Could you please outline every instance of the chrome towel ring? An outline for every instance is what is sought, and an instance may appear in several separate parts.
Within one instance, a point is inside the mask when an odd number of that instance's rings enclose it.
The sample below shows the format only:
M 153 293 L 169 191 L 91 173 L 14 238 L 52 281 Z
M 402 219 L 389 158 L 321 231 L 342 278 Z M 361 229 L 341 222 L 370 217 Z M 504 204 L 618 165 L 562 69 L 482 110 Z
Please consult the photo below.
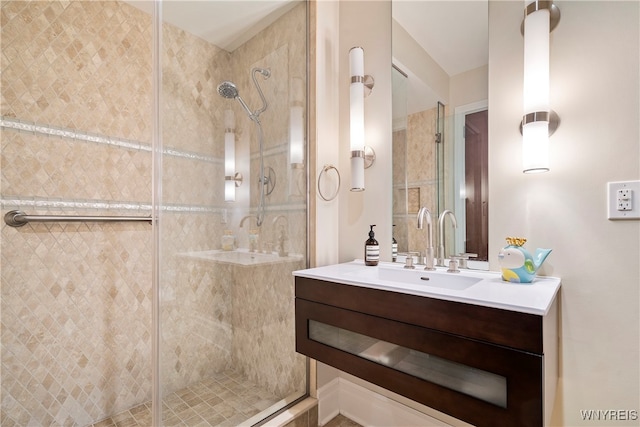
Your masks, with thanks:
M 318 181 L 317 185 L 318 193 L 321 198 L 326 201 L 331 201 L 336 198 L 339 192 L 341 183 L 341 179 L 340 174 L 338 170 L 335 166 L 331 165 L 324 165 L 324 166 L 318 177 Z M 337 183 L 337 187 L 334 193 L 330 197 L 326 197 L 322 192 L 321 187 L 321 179 L 324 174 L 328 173 L 331 169 L 335 170 L 337 177 L 338 181 Z

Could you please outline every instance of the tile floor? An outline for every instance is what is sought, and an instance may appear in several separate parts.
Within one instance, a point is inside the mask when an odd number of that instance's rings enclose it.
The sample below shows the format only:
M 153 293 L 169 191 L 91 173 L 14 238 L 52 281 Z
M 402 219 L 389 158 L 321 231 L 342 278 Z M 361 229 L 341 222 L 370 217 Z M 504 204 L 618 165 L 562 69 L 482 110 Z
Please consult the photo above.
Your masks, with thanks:
M 340 414 L 339 414 L 323 426 L 324 427 L 362 427 L 361 425 L 350 419 Z
M 163 399 L 163 420 L 165 426 L 196 426 L 200 427 L 213 426 L 234 427 L 280 400 L 278 397 L 252 384 L 236 371 L 218 373 L 211 378 L 195 384 L 171 394 Z M 91 427 L 151 427 L 151 403 L 147 402 L 91 425 Z

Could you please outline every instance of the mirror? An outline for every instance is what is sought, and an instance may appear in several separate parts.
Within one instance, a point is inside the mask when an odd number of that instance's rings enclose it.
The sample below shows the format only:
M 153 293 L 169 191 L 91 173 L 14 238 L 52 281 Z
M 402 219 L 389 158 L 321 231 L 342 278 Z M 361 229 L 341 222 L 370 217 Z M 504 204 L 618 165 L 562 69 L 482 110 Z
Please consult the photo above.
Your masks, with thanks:
M 393 210 L 394 236 L 398 243 L 398 252 L 424 252 L 426 245 L 426 230 L 417 230 L 417 211 L 425 205 L 432 214 L 434 246 L 438 246 L 438 216 L 446 209 L 453 211 L 459 225 L 454 234 L 448 220 L 445 225 L 445 255 L 475 253 L 478 261 L 488 261 L 487 123 L 488 92 L 488 1 L 434 1 L 392 0 L 393 98 Z M 488 263 L 469 263 L 474 268 L 488 268 Z

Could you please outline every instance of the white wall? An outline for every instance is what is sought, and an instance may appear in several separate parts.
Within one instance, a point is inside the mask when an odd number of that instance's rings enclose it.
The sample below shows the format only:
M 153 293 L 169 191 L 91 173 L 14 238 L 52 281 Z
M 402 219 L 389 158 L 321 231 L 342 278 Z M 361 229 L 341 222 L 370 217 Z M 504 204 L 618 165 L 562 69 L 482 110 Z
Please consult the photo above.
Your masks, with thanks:
M 449 103 L 451 115 L 456 107 L 469 104 L 480 101 L 487 100 L 488 94 L 488 66 L 486 65 L 450 77 L 450 83 Z
M 639 124 L 640 113 L 639 30 L 640 15 L 638 2 L 556 1 L 563 16 L 551 40 L 551 104 L 563 121 L 551 140 L 551 172 L 539 175 L 524 175 L 521 171 L 521 137 L 517 129 L 522 109 L 522 68 L 523 44 L 519 29 L 522 13 L 522 2 L 491 1 L 490 5 L 489 124 L 490 253 L 496 254 L 507 236 L 522 236 L 528 239 L 527 248 L 546 247 L 554 248 L 542 273 L 561 277 L 561 383 L 553 419 L 556 425 L 595 425 L 593 421 L 582 422 L 580 410 L 597 409 L 639 410 L 640 353 L 639 349 L 640 221 L 613 222 L 606 219 L 606 185 L 608 181 L 640 179 Z M 638 425 L 638 421 L 613 421 L 610 425 Z M 497 269 L 495 256 L 490 267 Z
M 606 425 L 605 421 L 581 421 L 580 410 L 602 409 L 640 410 L 640 291 L 640 221 L 613 222 L 606 219 L 606 181 L 640 179 L 640 89 L 639 2 L 556 1 L 562 12 L 561 23 L 552 35 L 551 78 L 551 102 L 563 121 L 551 141 L 551 172 L 529 176 L 521 173 L 521 138 L 518 129 L 522 108 L 522 38 L 519 31 L 522 14 L 522 1 L 490 1 L 489 125 L 490 209 L 490 253 L 496 254 L 508 235 L 527 237 L 527 248 L 553 247 L 541 274 L 562 276 L 561 305 L 561 381 L 554 413 L 554 425 Z M 338 150 L 343 183 L 339 201 L 339 262 L 361 257 L 368 224 L 378 224 L 378 239 L 383 245 L 383 256 L 390 256 L 384 244 L 391 228 L 391 181 L 390 144 L 385 142 L 391 132 L 390 53 L 390 2 L 342 1 L 339 6 L 339 142 L 319 139 L 318 143 Z M 356 44 L 365 48 L 365 70 L 376 77 L 375 94 L 366 100 L 367 127 L 387 133 L 369 141 L 379 154 L 377 164 L 365 172 L 368 190 L 361 194 L 348 192 L 348 49 Z M 340 374 L 319 364 L 319 386 Z M 611 425 L 638 425 L 638 422 L 613 421 Z M 323 217 L 318 216 L 318 233 L 322 232 Z M 491 261 L 491 269 L 498 270 L 495 256 Z
M 449 104 L 450 81 L 450 77 L 432 57 L 411 36 L 397 21 L 392 20 L 392 50 L 393 58 L 401 63 L 403 68 L 405 67 L 409 70 L 427 86 L 431 89 L 438 100 L 446 104 Z
M 338 108 L 340 95 L 338 90 L 341 55 L 341 50 L 339 44 L 339 3 L 335 1 L 319 1 L 315 3 L 317 20 L 316 33 L 316 62 L 317 66 L 316 75 L 316 117 L 317 127 L 316 168 L 319 175 L 325 165 L 340 166 L 339 148 L 339 113 Z M 316 225 L 315 229 L 316 251 L 315 266 L 321 266 L 339 263 L 339 202 L 338 198 L 328 201 L 318 197 L 316 203 Z M 323 175 L 321 183 L 323 195 L 328 199 L 332 196 L 338 183 L 335 170 L 331 170 Z M 346 185 L 346 171 L 338 167 L 342 178 L 342 186 Z M 317 186 L 319 178 L 317 175 L 311 185 Z
M 340 203 L 339 260 L 342 262 L 364 257 L 364 243 L 368 238 L 369 224 L 376 224 L 376 238 L 380 244 L 380 254 L 381 260 L 391 261 L 392 221 L 392 152 L 391 145 L 392 123 L 391 96 L 391 2 L 386 0 L 372 1 L 351 0 L 339 2 L 339 21 L 340 71 L 339 89 L 340 133 L 339 138 L 340 170 L 344 179 L 339 198 Z M 365 99 L 365 143 L 376 151 L 377 158 L 375 164 L 365 171 L 365 192 L 350 192 L 349 105 L 349 87 L 350 77 L 348 56 L 350 48 L 360 45 L 364 50 L 365 73 L 374 76 L 375 86 L 371 95 Z

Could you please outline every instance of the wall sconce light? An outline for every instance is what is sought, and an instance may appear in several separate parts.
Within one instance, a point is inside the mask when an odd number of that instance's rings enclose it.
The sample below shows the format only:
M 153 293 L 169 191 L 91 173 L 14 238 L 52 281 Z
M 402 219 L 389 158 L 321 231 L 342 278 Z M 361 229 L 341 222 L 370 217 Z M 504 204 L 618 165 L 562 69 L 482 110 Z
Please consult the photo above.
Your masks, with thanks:
M 235 188 L 240 186 L 242 182 L 242 174 L 235 171 L 235 118 L 233 110 L 225 110 L 224 120 L 225 130 L 225 161 L 224 165 L 225 171 L 225 202 L 235 202 Z
M 291 100 L 289 130 L 289 161 L 292 169 L 299 169 L 303 168 L 304 158 L 304 118 L 303 114 L 304 100 L 304 87 L 302 78 L 292 78 L 291 87 Z
M 370 94 L 374 85 L 373 77 L 364 74 L 364 55 L 362 47 L 352 47 L 349 52 L 350 70 L 351 79 L 350 82 L 350 138 L 351 172 L 351 191 L 365 191 L 364 174 L 364 169 L 370 167 L 375 160 L 375 153 L 372 148 L 365 146 L 364 123 L 364 98 Z
M 549 136 L 555 131 L 559 124 L 559 119 L 556 113 L 550 109 L 549 100 L 549 57 L 550 33 L 558 24 L 560 17 L 560 11 L 550 0 L 525 0 L 524 20 L 521 28 L 524 38 L 524 74 L 523 97 L 524 115 L 520 126 L 523 137 L 523 173 L 536 173 L 549 171 Z
M 306 188 L 306 182 L 304 172 L 305 144 L 305 131 L 304 112 L 305 88 L 303 79 L 296 77 L 292 77 L 290 88 L 290 110 L 289 133 L 289 163 L 291 168 L 289 179 L 289 195 L 297 197 L 304 196 Z

